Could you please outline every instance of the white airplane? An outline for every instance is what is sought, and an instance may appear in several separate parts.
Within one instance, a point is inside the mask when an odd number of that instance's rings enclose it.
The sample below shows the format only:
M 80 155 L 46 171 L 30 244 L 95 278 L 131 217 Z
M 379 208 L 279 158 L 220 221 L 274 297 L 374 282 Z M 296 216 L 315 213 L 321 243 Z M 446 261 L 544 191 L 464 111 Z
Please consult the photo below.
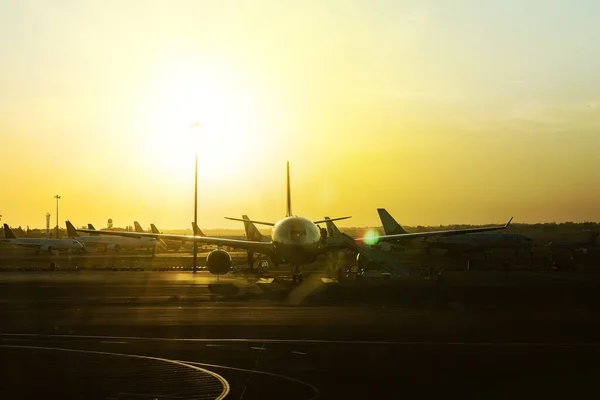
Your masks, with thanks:
M 37 248 L 39 252 L 43 251 L 47 252 L 51 252 L 54 250 L 76 250 L 80 251 L 84 250 L 84 245 L 78 241 L 72 238 L 49 239 L 45 238 L 17 238 L 7 224 L 4 224 L 5 238 L 0 241 L 19 246 L 26 247 Z
M 324 255 L 341 248 L 352 248 L 358 246 L 364 246 L 365 238 L 350 238 L 351 243 L 347 241 L 327 241 L 316 224 L 326 222 L 326 220 L 315 221 L 292 214 L 289 166 L 289 161 L 287 167 L 287 200 L 285 217 L 277 222 L 266 222 L 233 218 L 227 219 L 272 226 L 271 241 L 239 240 L 216 237 L 163 234 L 104 231 L 93 231 L 82 229 L 78 231 L 120 236 L 147 237 L 176 240 L 185 240 L 214 245 L 218 248 L 207 255 L 206 264 L 208 271 L 219 276 L 225 274 L 231 270 L 231 257 L 229 253 L 221 248 L 224 246 L 243 249 L 249 252 L 261 254 L 279 262 L 289 263 L 292 271 L 292 279 L 294 283 L 299 283 L 303 280 L 301 266 L 315 262 L 320 255 Z M 440 232 L 422 232 L 399 235 L 384 235 L 375 239 L 380 242 L 398 240 L 401 236 L 414 238 L 440 235 Z M 474 229 L 466 230 L 444 231 L 445 235 L 474 232 Z M 475 229 L 480 231 L 504 229 L 506 225 Z M 399 266 L 396 270 L 403 275 L 408 275 L 408 270 L 402 270 Z M 351 217 L 332 218 L 331 221 L 346 219 Z
M 100 231 L 96 231 L 91 224 L 88 224 L 90 236 L 80 236 L 75 228 L 70 221 L 66 221 L 67 230 L 69 237 L 75 239 L 83 244 L 83 245 L 91 247 L 101 247 L 108 251 L 118 252 L 124 250 L 148 249 L 149 251 L 156 252 L 157 250 L 166 251 L 166 245 L 154 238 L 142 237 L 126 237 L 104 236 L 99 235 Z

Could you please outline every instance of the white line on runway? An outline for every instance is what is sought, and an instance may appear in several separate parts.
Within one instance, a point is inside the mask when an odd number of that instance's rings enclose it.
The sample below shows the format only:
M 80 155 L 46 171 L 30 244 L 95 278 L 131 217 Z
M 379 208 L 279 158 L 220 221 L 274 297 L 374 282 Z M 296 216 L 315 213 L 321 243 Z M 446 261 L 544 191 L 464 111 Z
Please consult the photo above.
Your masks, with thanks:
M 307 355 L 307 353 L 296 351 L 291 351 L 291 353 L 301 355 Z
M 253 370 L 222 365 L 204 363 L 181 360 L 178 361 L 189 364 L 197 365 L 209 368 L 218 368 L 236 371 L 247 372 L 253 374 L 258 374 L 270 376 L 282 379 L 287 380 L 304 385 L 310 388 L 315 394 L 315 396 L 307 400 L 313 400 L 317 399 L 320 395 L 320 390 L 313 385 L 307 382 L 291 377 L 270 372 L 257 370 Z
M 222 400 L 227 396 L 230 390 L 230 386 L 227 380 L 226 380 L 220 375 L 212 371 L 187 363 L 163 358 L 139 355 L 98 351 L 74 349 L 51 347 L 45 347 L 21 345 L 0 345 L 3 348 L 16 348 L 38 350 L 45 350 L 56 351 L 71 352 L 89 354 L 107 355 L 141 359 L 159 361 L 189 368 L 205 373 L 214 377 L 222 384 L 223 388 L 222 392 L 215 400 Z
M 113 336 L 92 335 L 42 334 L 12 333 L 0 333 L 0 337 L 4 336 L 11 337 L 25 337 L 87 339 L 122 340 L 157 341 L 190 342 L 209 343 L 247 343 L 314 344 L 368 345 L 420 345 L 443 346 L 486 347 L 600 347 L 600 342 L 459 342 L 453 341 L 449 342 L 437 341 L 371 341 L 351 340 L 347 341 L 341 340 L 301 339 L 273 339 L 241 338 L 217 338 L 213 339 L 205 338 L 176 338 Z
M 263 351 L 266 350 L 264 347 L 249 347 L 253 350 Z

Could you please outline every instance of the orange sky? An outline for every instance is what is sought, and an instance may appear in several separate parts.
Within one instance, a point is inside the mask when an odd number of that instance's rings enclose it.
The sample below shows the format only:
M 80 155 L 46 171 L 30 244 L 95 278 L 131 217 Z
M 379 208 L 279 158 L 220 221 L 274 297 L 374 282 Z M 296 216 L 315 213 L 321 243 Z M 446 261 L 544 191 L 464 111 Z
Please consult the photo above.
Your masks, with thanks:
M 468 1 L 458 4 L 439 1 L 342 1 L 281 3 L 274 1 L 62 2 L 57 3 L 13 2 L 0 6 L 0 46 L 4 60 L 0 67 L 0 106 L 2 221 L 17 226 L 44 227 L 46 211 L 54 215 L 54 194 L 62 195 L 60 217 L 81 225 L 91 222 L 102 228 L 110 217 L 121 227 L 138 220 L 145 226 L 152 222 L 165 229 L 187 227 L 192 218 L 194 151 L 200 155 L 199 219 L 203 227 L 239 227 L 221 217 L 245 214 L 260 220 L 276 220 L 285 214 L 285 160 L 291 160 L 293 212 L 312 218 L 352 215 L 352 220 L 340 222 L 341 226 L 378 225 L 376 207 L 385 207 L 406 225 L 482 224 L 503 222 L 513 215 L 518 222 L 600 221 L 600 56 L 596 50 L 600 29 L 593 16 L 600 13 L 598 2 L 542 3 L 530 1 L 517 2 Z M 198 119 L 204 127 L 191 130 L 188 125 Z

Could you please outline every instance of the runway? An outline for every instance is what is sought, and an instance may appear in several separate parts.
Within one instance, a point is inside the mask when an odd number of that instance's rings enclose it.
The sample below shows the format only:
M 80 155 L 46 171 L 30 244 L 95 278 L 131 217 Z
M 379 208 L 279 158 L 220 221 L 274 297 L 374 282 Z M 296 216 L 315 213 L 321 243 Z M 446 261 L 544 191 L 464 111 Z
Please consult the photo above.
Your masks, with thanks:
M 303 302 L 292 304 L 289 300 L 297 290 L 284 285 L 259 285 L 232 277 L 224 282 L 241 286 L 240 293 L 230 296 L 214 295 L 207 289 L 213 280 L 206 274 L 172 273 L 81 273 L 13 273 L 0 275 L 0 360 L 0 398 L 74 397 L 95 399 L 208 398 L 246 399 L 273 398 L 305 399 L 326 398 L 395 398 L 408 395 L 460 395 L 499 397 L 519 395 L 588 395 L 596 393 L 600 369 L 599 312 L 594 277 L 584 284 L 584 277 L 515 276 L 510 283 L 492 285 L 481 277 L 481 290 L 477 291 L 476 278 L 456 277 L 441 295 L 429 301 L 414 299 L 415 293 L 439 294 L 444 290 L 429 283 L 356 287 L 337 285 L 310 289 Z M 381 296 L 389 296 L 397 290 L 402 293 L 384 303 Z M 376 293 L 380 296 L 370 303 L 364 296 Z M 529 303 L 522 293 L 533 290 Z M 318 283 L 318 278 L 307 281 L 309 288 Z M 561 301 L 545 301 L 562 293 Z M 264 289 L 279 294 L 263 296 Z

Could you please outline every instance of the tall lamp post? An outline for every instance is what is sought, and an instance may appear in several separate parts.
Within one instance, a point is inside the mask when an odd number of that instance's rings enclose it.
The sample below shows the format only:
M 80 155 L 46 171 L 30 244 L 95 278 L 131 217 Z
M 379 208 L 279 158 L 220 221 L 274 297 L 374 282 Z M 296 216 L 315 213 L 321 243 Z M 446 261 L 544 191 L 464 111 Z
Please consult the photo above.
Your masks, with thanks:
M 195 148 L 195 170 L 194 193 L 194 220 L 193 235 L 196 236 L 197 218 L 197 203 L 198 181 L 198 150 L 196 145 Z M 193 254 L 193 273 L 195 274 L 197 271 L 197 258 L 198 246 L 196 241 L 194 241 Z M 200 128 L 202 125 L 197 119 L 190 125 L 190 129 Z
M 62 197 L 58 195 L 53 196 L 56 200 L 56 237 L 58 240 L 59 234 L 59 218 L 58 209 L 59 199 Z
M 196 234 L 195 230 L 197 225 L 197 203 L 198 181 L 198 152 L 196 149 L 195 156 L 195 173 L 194 196 L 194 230 L 193 234 Z M 193 258 L 193 273 L 195 274 L 197 271 L 197 256 L 198 246 L 197 241 L 194 241 Z

